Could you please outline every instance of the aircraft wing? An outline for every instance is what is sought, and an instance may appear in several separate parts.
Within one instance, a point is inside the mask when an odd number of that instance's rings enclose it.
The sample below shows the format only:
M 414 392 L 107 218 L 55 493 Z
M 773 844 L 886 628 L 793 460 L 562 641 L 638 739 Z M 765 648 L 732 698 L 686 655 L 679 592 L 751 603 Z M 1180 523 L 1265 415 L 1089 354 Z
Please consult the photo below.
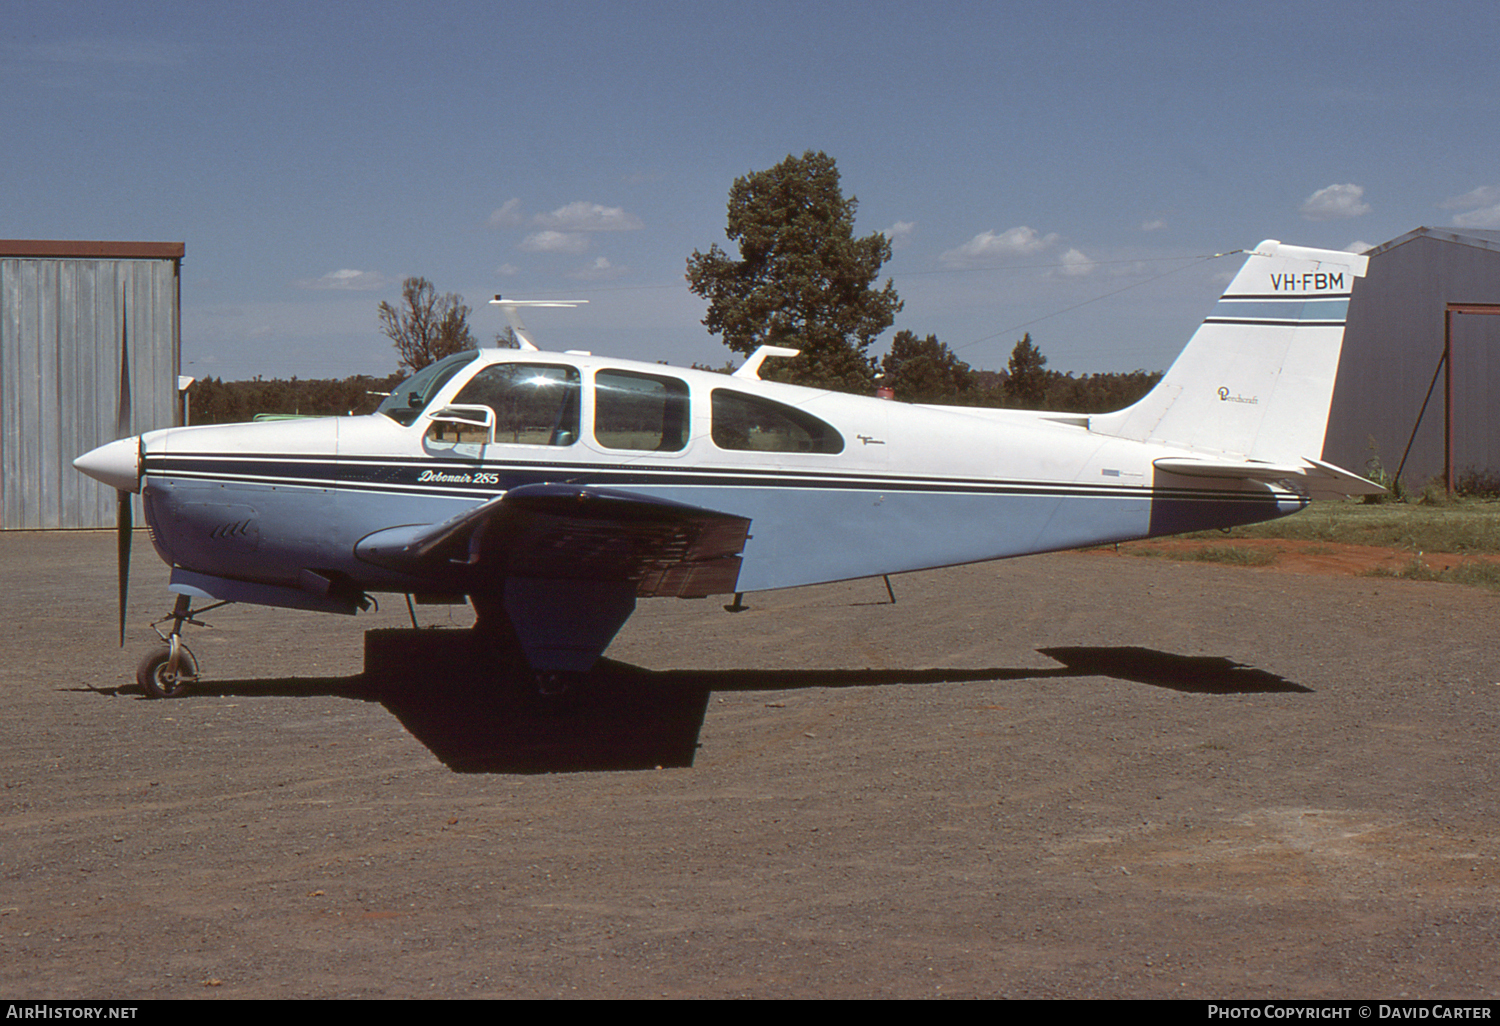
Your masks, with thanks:
M 637 597 L 696 597 L 734 592 L 750 521 L 744 517 L 616 490 L 555 484 L 521 486 L 443 523 L 389 528 L 364 537 L 355 547 L 356 556 L 368 562 L 433 581 L 434 590 L 466 590 L 508 577 L 563 580 L 635 582 Z
M 1372 481 L 1320 460 L 1305 457 L 1301 464 L 1279 464 L 1248 460 L 1213 460 L 1190 457 L 1164 457 L 1152 461 L 1157 469 L 1188 477 L 1243 479 L 1271 482 L 1285 481 L 1317 499 L 1383 493 L 1385 489 Z

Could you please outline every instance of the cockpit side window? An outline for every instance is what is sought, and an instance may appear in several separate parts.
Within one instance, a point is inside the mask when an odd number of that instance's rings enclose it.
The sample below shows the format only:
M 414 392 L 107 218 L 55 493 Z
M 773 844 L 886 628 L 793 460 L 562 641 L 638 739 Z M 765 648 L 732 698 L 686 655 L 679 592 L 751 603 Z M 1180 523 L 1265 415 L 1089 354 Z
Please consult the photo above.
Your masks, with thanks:
M 800 409 L 760 397 L 724 389 L 716 389 L 711 393 L 712 441 L 721 449 L 740 451 L 835 454 L 843 451 L 844 443 L 838 430 Z
M 387 416 L 406 427 L 412 425 L 434 396 L 455 374 L 479 355 L 477 351 L 471 350 L 454 354 L 423 368 L 407 379 L 378 405 L 376 412 Z
M 495 414 L 495 442 L 499 444 L 518 444 L 564 446 L 577 442 L 579 430 L 580 375 L 576 369 L 569 366 L 521 363 L 500 363 L 484 368 L 469 381 L 452 401 L 455 406 L 467 405 L 488 406 Z
M 595 377 L 594 437 L 605 448 L 643 451 L 676 452 L 686 448 L 689 436 L 689 389 L 685 382 L 677 378 L 617 370 L 600 370 Z

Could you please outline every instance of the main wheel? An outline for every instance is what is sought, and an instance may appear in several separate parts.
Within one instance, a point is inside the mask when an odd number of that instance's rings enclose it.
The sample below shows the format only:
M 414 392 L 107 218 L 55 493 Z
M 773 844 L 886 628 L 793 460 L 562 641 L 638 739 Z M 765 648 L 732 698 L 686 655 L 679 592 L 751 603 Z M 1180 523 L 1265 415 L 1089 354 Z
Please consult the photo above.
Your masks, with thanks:
M 192 682 L 197 679 L 198 670 L 195 658 L 186 646 L 181 646 L 176 675 L 170 672 L 170 649 L 166 646 L 161 646 L 148 652 L 139 665 L 137 672 L 137 681 L 148 698 L 157 699 L 178 697 L 186 693 Z

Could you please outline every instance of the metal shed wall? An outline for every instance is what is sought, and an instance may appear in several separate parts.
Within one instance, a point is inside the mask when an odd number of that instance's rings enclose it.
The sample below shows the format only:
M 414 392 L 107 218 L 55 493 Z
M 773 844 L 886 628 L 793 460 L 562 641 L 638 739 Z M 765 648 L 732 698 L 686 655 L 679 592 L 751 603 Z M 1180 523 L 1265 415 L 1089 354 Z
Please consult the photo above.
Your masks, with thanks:
M 1444 310 L 1448 303 L 1500 304 L 1500 233 L 1451 228 L 1420 228 L 1372 250 L 1367 276 L 1357 284 L 1351 304 L 1323 458 L 1360 473 L 1375 456 L 1388 473 L 1396 473 L 1444 348 Z M 1500 317 L 1468 315 L 1454 318 L 1453 367 L 1453 455 L 1456 477 L 1469 470 L 1500 476 Z M 1444 471 L 1444 392 L 1440 376 L 1401 476 L 1408 488 L 1417 489 Z
M 70 462 L 79 454 L 116 437 L 122 326 L 128 326 L 128 364 L 132 395 L 131 434 L 172 425 L 177 406 L 176 381 L 180 363 L 179 272 L 184 246 L 176 243 L 0 242 L 0 529 L 100 528 L 114 526 L 116 499 L 113 491 L 75 471 Z

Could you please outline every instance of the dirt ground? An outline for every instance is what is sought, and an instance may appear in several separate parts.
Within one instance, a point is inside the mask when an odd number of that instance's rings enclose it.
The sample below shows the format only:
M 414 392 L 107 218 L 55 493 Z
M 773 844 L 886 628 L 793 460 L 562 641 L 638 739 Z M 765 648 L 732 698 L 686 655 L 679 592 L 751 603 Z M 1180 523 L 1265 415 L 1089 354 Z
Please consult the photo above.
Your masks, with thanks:
M 1494 998 L 1500 995 L 1499 596 L 1463 586 L 1077 553 L 896 577 L 894 606 L 879 579 L 746 597 L 749 610 L 731 615 L 716 601 L 647 600 L 584 690 L 547 703 L 494 679 L 457 630 L 372 634 L 382 659 L 364 673 L 365 631 L 410 628 L 400 597 L 357 619 L 231 606 L 188 635 L 206 678 L 191 697 L 147 702 L 133 688 L 134 665 L 154 637 L 143 625 L 169 608 L 164 570 L 138 537 L 127 649 L 115 646 L 113 539 L 108 533 L 0 534 L 5 719 L 0 736 L 0 990 L 7 998 L 430 997 L 885 997 Z M 463 610 L 420 608 L 423 625 L 466 625 Z

